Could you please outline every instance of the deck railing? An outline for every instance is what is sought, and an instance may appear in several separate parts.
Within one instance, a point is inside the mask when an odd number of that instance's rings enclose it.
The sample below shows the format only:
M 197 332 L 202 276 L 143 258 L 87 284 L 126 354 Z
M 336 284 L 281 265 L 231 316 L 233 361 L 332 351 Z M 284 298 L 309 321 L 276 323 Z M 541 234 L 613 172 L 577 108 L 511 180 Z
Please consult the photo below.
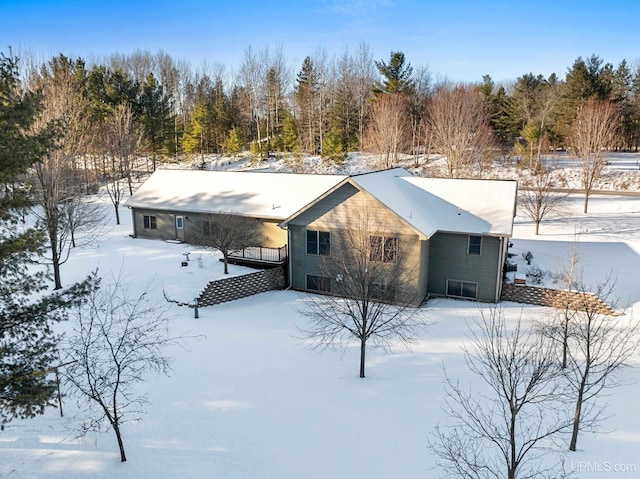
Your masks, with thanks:
M 231 258 L 238 258 L 268 262 L 284 262 L 287 258 L 287 245 L 277 248 L 258 246 L 245 248 L 242 250 L 231 252 L 229 256 Z

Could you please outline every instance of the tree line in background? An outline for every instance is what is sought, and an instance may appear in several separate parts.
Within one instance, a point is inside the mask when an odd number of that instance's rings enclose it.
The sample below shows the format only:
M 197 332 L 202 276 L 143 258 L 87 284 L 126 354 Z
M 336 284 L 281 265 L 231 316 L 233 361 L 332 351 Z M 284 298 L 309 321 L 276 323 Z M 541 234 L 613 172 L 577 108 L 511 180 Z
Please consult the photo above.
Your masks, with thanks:
M 155 167 L 156 161 L 178 155 L 201 157 L 208 154 L 234 155 L 247 148 L 262 159 L 272 152 L 321 154 L 323 158 L 340 162 L 348 151 L 367 151 L 380 155 L 383 167 L 394 161 L 399 153 L 437 153 L 450 159 L 448 175 L 462 175 L 460 169 L 479 156 L 484 158 L 499 147 L 512 151 L 532 162 L 548 149 L 569 148 L 574 124 L 583 106 L 591 102 L 610 102 L 620 114 L 621 134 L 609 147 L 636 150 L 640 139 L 640 67 L 632 68 L 624 60 L 616 67 L 597 56 L 576 59 L 561 80 L 555 73 L 548 77 L 528 72 L 510 83 L 497 85 L 488 74 L 477 83 L 455 84 L 447 81 L 433 82 L 427 68 L 413 68 L 402 52 L 391 52 L 389 59 L 376 61 L 367 45 L 363 43 L 357 51 L 330 56 L 322 49 L 304 59 L 301 65 L 291 68 L 282 49 L 255 49 L 249 46 L 235 75 L 229 75 L 221 63 L 195 70 L 190 64 L 162 52 L 137 51 L 128 55 L 116 54 L 93 64 L 61 55 L 40 63 L 30 58 L 23 74 L 30 89 L 43 91 L 49 100 L 51 114 L 63 120 L 67 133 L 68 151 L 80 158 L 93 156 L 103 174 L 109 167 L 107 158 L 117 155 L 146 154 Z

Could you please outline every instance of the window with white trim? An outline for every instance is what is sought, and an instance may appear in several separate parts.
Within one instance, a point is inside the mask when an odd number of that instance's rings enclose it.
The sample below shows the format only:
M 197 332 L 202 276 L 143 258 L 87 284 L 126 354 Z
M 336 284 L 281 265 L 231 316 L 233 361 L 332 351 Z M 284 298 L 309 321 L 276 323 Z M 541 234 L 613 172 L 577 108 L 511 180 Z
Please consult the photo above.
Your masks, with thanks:
M 157 223 L 156 216 L 148 215 L 144 215 L 143 218 L 143 225 L 144 229 L 157 229 Z
M 375 262 L 396 262 L 398 253 L 398 237 L 370 236 L 370 249 L 369 260 Z
M 482 237 L 475 235 L 469 235 L 468 240 L 468 254 L 473 255 L 481 255 L 482 241 Z
M 176 219 L 176 228 L 182 230 L 180 229 L 184 229 L 184 218 L 181 216 L 177 216 Z
M 306 230 L 306 252 L 310 255 L 321 255 L 326 256 L 330 255 L 331 247 L 331 243 L 330 232 L 311 230 Z

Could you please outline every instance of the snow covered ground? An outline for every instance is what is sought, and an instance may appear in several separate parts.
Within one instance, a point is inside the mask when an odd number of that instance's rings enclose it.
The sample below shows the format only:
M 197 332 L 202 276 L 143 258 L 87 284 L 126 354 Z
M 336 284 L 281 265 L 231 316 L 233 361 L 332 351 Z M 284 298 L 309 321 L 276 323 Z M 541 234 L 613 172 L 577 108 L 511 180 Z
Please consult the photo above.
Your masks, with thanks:
M 56 408 L 33 420 L 12 421 L 0 435 L 0 477 L 15 478 L 244 478 L 268 479 L 385 478 L 421 479 L 441 476 L 425 443 L 436 424 L 443 421 L 443 363 L 449 375 L 471 386 L 478 381 L 463 365 L 461 347 L 468 339 L 467 320 L 480 314 L 476 303 L 441 299 L 428 302 L 419 312 L 434 322 L 409 351 L 399 348 L 388 354 L 370 351 L 366 379 L 358 379 L 358 348 L 319 353 L 309 349 L 297 331 L 306 320 L 299 312 L 305 295 L 290 291 L 267 293 L 210 308 L 200 308 L 200 319 L 194 319 L 193 310 L 170 303 L 173 334 L 196 337 L 169 351 L 174 360 L 171 377 L 150 377 L 138 389 L 147 393 L 150 402 L 141 421 L 122 427 L 129 462 L 121 463 L 113 433 L 91 433 L 82 440 L 76 438 L 73 400 L 65 400 L 63 419 Z M 534 224 L 519 215 L 516 221 L 512 251 L 518 255 L 531 251 L 534 264 L 551 275 L 577 239 L 587 282 L 595 282 L 612 272 L 617 278 L 616 293 L 627 307 L 627 318 L 640 319 L 640 197 L 593 196 L 587 216 L 581 213 L 582 197 L 571 196 L 571 214 L 542 223 L 540 236 L 534 236 Z M 131 238 L 129 212 L 122 210 L 123 225 L 110 227 L 99 244 L 75 251 L 62 269 L 62 281 L 68 285 L 97 267 L 102 276 L 123 274 L 133 294 L 153 279 L 158 302 L 163 302 L 162 289 L 173 299 L 190 302 L 209 280 L 223 276 L 218 255 L 186 245 Z M 578 451 L 567 456 L 566 467 L 581 478 L 636 478 L 640 470 L 640 417 L 634 409 L 640 392 L 640 356 L 635 356 L 634 367 L 623 371 L 629 383 L 605 398 L 609 406 L 602 434 L 583 433 L 579 438 Z M 503 307 L 511 320 L 522 314 L 528 320 L 547 312 L 546 308 L 507 303 Z M 185 252 L 190 252 L 189 267 L 181 267 Z M 230 265 L 232 275 L 250 270 Z M 623 470 L 612 476 L 612 468 Z

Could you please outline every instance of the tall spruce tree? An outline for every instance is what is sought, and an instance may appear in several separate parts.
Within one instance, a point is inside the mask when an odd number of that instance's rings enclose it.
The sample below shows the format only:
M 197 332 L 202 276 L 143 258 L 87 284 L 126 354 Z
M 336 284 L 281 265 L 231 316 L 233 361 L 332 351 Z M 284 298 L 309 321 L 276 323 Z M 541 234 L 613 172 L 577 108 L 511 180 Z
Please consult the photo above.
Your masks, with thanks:
M 566 74 L 562 96 L 559 107 L 558 118 L 555 127 L 556 134 L 561 138 L 566 138 L 570 133 L 571 127 L 581 107 L 589 100 L 606 100 L 611 99 L 613 86 L 613 66 L 609 63 L 603 64 L 603 60 L 598 55 L 593 55 L 585 60 L 581 57 L 577 58 Z
M 304 61 L 301 69 L 297 76 L 294 96 L 298 112 L 298 129 L 302 150 L 310 153 L 314 153 L 319 142 L 319 134 L 316 122 L 316 115 L 318 100 L 318 75 L 313 61 L 307 56 Z
M 67 290 L 47 295 L 46 272 L 36 267 L 43 250 L 44 238 L 42 231 L 27 227 L 23 219 L 29 206 L 28 192 L 23 189 L 23 175 L 53 147 L 57 130 L 55 125 L 33 132 L 32 125 L 41 108 L 41 95 L 23 90 L 20 84 L 16 57 L 0 54 L 0 428 L 15 417 L 28 418 L 42 413 L 56 390 L 49 371 L 56 358 L 56 336 L 52 328 L 53 323 L 66 318 L 67 309 L 79 300 L 85 292 L 85 284 L 79 284 Z
M 172 153 L 172 140 L 174 136 L 174 129 L 175 125 L 174 118 L 171 112 L 171 99 L 165 92 L 164 88 L 156 79 L 152 73 L 149 73 L 143 85 L 140 99 L 141 115 L 141 120 L 143 128 L 145 149 L 151 154 L 153 165 L 153 170 L 155 171 L 157 158 Z
M 376 61 L 375 64 L 380 74 L 384 78 L 382 82 L 376 83 L 372 88 L 375 95 L 377 96 L 384 93 L 391 94 L 397 93 L 405 95 L 411 94 L 414 89 L 414 82 L 412 78 L 413 69 L 410 63 L 406 63 L 404 53 L 400 52 L 391 52 L 389 62 L 380 61 Z

